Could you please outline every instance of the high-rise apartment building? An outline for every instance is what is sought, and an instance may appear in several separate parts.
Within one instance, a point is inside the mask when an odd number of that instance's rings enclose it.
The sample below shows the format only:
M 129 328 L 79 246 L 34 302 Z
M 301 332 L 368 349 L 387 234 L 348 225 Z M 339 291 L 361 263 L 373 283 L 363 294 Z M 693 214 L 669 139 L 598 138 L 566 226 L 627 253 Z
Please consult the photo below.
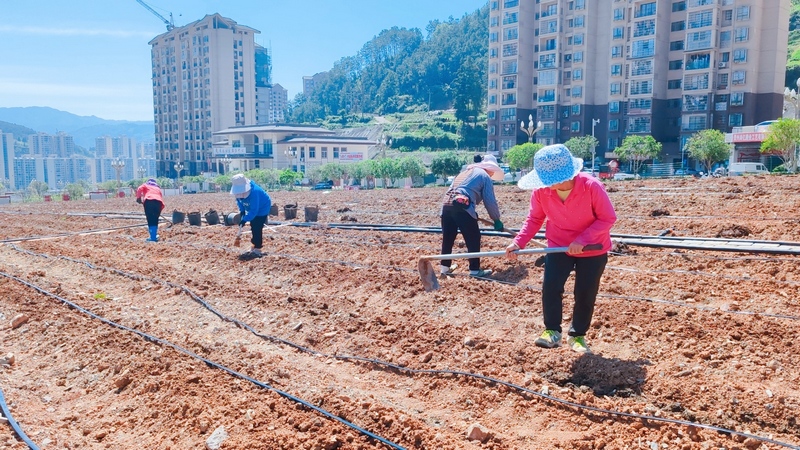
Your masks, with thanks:
M 601 157 L 616 148 L 628 134 L 650 135 L 663 144 L 665 162 L 681 161 L 683 144 L 697 131 L 711 127 L 726 132 L 733 128 L 780 117 L 782 112 L 790 0 L 490 0 L 488 107 L 488 150 L 503 152 L 529 138 L 520 125 L 530 126 L 529 117 L 542 124 L 533 137 L 542 144 L 562 143 L 573 137 L 595 134 L 599 142 L 596 154 Z
M 256 99 L 257 105 L 256 109 L 257 121 L 258 124 L 276 123 L 281 123 L 285 122 L 285 112 L 288 106 L 288 91 L 277 83 L 270 86 L 262 87 L 256 86 Z
M 53 156 L 67 158 L 72 157 L 75 151 L 74 137 L 61 131 L 55 135 L 39 132 L 28 136 L 29 153 L 34 156 Z
M 152 48 L 153 92 L 156 154 L 159 176 L 177 177 L 175 164 L 184 164 L 180 175 L 194 175 L 211 170 L 212 148 L 212 132 L 236 126 L 255 124 L 255 47 L 254 36 L 258 31 L 217 14 L 213 14 L 185 26 L 172 29 L 150 41 Z
M 12 133 L 4 133 L 0 129 L 0 155 L 2 159 L 0 167 L 0 181 L 3 185 L 5 190 L 13 190 L 15 187 L 14 166 L 15 152 L 15 140 Z

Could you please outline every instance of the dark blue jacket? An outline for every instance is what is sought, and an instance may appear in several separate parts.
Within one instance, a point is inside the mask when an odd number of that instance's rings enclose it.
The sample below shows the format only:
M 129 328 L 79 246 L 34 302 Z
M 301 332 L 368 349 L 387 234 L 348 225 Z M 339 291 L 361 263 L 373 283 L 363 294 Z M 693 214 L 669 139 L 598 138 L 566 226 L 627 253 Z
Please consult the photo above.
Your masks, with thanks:
M 268 216 L 271 206 L 271 198 L 263 189 L 250 179 L 250 188 L 249 195 L 243 199 L 236 199 L 237 204 L 241 214 L 241 222 L 251 222 L 255 217 L 262 216 Z

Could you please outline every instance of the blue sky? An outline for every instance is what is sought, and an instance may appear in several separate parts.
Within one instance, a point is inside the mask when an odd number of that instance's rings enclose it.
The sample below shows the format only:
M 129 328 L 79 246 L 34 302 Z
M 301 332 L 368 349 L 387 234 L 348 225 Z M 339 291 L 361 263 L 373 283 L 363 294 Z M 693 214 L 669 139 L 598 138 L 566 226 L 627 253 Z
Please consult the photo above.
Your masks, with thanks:
M 47 106 L 80 115 L 119 120 L 152 120 L 152 96 L 149 40 L 167 29 L 162 21 L 134 0 L 0 0 L 0 107 Z M 204 0 L 144 0 L 166 18 L 172 12 L 176 26 L 181 26 L 215 12 L 260 31 L 255 42 L 273 50 L 273 81 L 288 89 L 290 99 L 302 90 L 302 76 L 328 70 L 342 57 L 354 55 L 366 42 L 383 30 L 393 26 L 424 29 L 431 20 L 445 20 L 449 17 L 460 18 L 484 5 L 486 0 L 250 0 L 208 1 Z

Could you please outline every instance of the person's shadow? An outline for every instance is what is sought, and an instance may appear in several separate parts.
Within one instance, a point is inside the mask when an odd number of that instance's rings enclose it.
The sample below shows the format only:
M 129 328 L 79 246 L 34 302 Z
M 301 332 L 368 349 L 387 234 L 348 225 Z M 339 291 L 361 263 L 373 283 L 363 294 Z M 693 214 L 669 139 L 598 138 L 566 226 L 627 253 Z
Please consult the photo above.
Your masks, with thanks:
M 585 386 L 591 389 L 596 396 L 611 396 L 628 397 L 641 394 L 642 387 L 646 379 L 646 371 L 644 367 L 651 365 L 651 361 L 644 359 L 639 359 L 635 361 L 628 361 L 615 358 L 608 358 L 595 354 L 584 354 L 572 363 L 572 376 L 566 381 L 577 386 Z

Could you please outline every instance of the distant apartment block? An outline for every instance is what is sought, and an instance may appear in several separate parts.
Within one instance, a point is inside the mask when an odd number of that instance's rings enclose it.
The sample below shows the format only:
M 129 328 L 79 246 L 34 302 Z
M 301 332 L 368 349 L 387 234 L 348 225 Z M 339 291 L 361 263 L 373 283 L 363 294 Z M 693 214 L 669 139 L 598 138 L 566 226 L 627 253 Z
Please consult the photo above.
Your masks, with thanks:
M 174 178 L 177 174 L 175 164 L 183 164 L 181 175 L 195 175 L 212 169 L 212 132 L 238 126 L 256 124 L 255 84 L 256 80 L 254 36 L 258 31 L 215 13 L 183 27 L 177 27 L 151 40 L 152 70 L 156 157 L 158 161 L 158 175 Z
M 551 144 L 594 133 L 599 142 L 597 156 L 610 155 L 627 135 L 651 135 L 664 145 L 664 162 L 681 161 L 684 143 L 697 131 L 711 127 L 729 133 L 732 128 L 781 117 L 791 0 L 490 0 L 488 107 L 488 150 L 501 153 L 529 138 L 519 125 L 542 121 L 542 126 L 535 136 L 536 143 Z
M 264 87 L 256 86 L 256 119 L 257 124 L 278 123 L 284 123 L 286 120 L 285 115 L 288 105 L 288 91 L 279 84 Z
M 311 76 L 303 76 L 303 95 L 306 96 L 310 95 L 315 89 L 317 85 L 323 77 L 327 76 L 327 72 L 321 72 Z
M 137 153 L 137 143 L 136 139 L 123 136 L 115 137 L 103 136 L 95 139 L 95 156 L 98 158 L 104 158 L 108 157 L 117 158 L 133 158 Z
M 75 145 L 73 137 L 63 132 L 60 132 L 54 135 L 46 133 L 40 132 L 28 136 L 29 154 L 35 156 L 53 156 L 65 158 L 71 157 L 75 152 Z
M 11 190 L 15 189 L 14 165 L 15 153 L 15 140 L 12 133 L 4 133 L 0 129 L 0 154 L 2 157 L 0 168 L 0 180 L 6 190 Z

